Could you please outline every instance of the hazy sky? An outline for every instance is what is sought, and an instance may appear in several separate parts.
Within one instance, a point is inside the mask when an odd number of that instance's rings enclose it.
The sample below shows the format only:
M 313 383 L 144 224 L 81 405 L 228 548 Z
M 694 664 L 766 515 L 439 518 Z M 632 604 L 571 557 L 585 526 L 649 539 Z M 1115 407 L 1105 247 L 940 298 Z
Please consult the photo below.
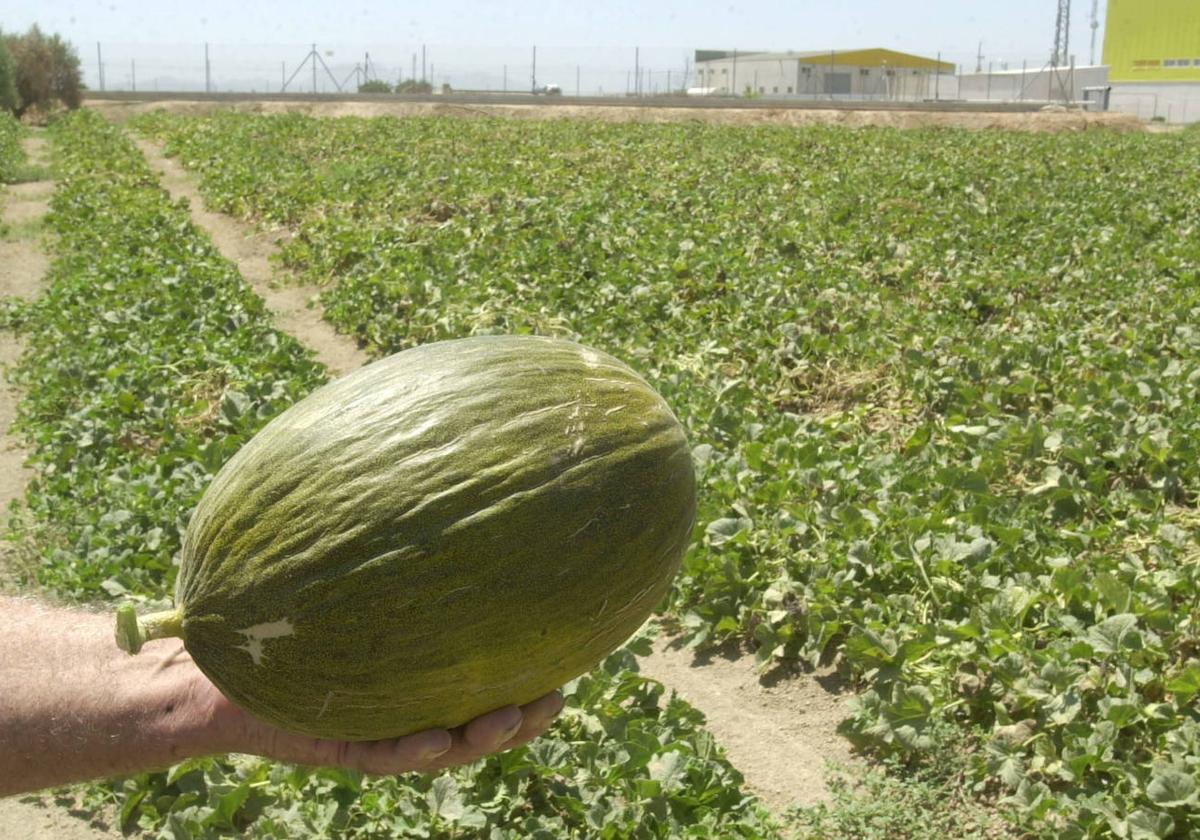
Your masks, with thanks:
M 196 60 L 192 50 L 175 48 L 211 42 L 227 49 L 218 65 L 228 75 L 238 73 L 233 57 L 246 64 L 245 72 L 278 80 L 281 62 L 302 57 L 295 48 L 314 41 L 336 53 L 330 59 L 349 61 L 374 45 L 373 60 L 407 68 L 419 44 L 438 45 L 444 71 L 522 61 L 533 44 L 564 71 L 575 64 L 594 66 L 632 64 L 632 48 L 641 45 L 646 64 L 682 64 L 685 53 L 696 48 L 730 48 L 767 50 L 884 47 L 933 56 L 940 50 L 947 60 L 970 65 L 981 40 L 986 61 L 1043 62 L 1052 49 L 1055 0 L 859 0 L 845 3 L 820 0 L 733 3 L 708 0 L 609 0 L 567 3 L 448 0 L 420 3 L 357 3 L 341 0 L 252 3 L 247 0 L 0 0 L 0 28 L 20 31 L 36 21 L 43 29 L 59 33 L 78 46 L 87 75 L 95 76 L 95 43 L 103 42 L 111 87 L 130 73 L 130 59 L 137 59 L 139 79 L 165 73 L 183 74 Z M 1090 1 L 1075 0 L 1071 33 L 1072 50 L 1081 65 L 1088 60 Z M 250 46 L 288 47 L 290 51 L 251 51 Z M 481 48 L 469 51 L 447 49 L 452 46 Z

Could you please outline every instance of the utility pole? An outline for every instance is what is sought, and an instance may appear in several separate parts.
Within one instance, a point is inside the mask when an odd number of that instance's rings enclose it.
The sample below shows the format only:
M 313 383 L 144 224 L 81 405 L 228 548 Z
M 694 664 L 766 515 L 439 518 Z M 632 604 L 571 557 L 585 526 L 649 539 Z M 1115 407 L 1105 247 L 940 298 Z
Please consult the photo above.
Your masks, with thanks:
M 640 48 L 635 46 L 635 62 L 634 75 L 635 83 L 634 96 L 641 96 L 641 83 L 640 60 Z
M 977 63 L 975 72 L 978 74 L 982 71 L 982 65 L 984 57 L 982 51 L 982 46 L 983 42 L 982 39 L 979 43 L 977 58 Z
M 412 56 L 412 69 L 411 78 L 415 84 L 417 77 L 417 54 L 414 52 Z
M 281 61 L 281 92 L 283 92 L 286 86 L 286 61 Z
M 422 44 L 421 53 L 421 79 L 422 83 L 427 82 L 426 66 L 427 68 L 426 59 L 426 46 Z
M 940 98 L 940 86 L 941 64 L 941 52 L 939 51 L 937 55 L 937 66 L 935 70 L 935 101 Z M 989 85 L 990 83 L 990 76 L 989 78 Z
M 135 60 L 131 58 L 131 91 L 136 92 L 136 73 Z
M 532 51 L 531 78 L 531 92 L 536 93 L 537 89 L 536 73 L 537 61 L 537 50 L 536 46 L 533 46 Z
M 666 91 L 668 96 L 670 96 L 672 92 L 671 83 L 671 74 L 672 70 L 668 69 L 667 74 L 667 86 Z
M 732 73 L 732 79 L 730 91 L 731 95 L 737 95 L 737 51 L 735 48 L 733 52 Z
M 211 71 L 209 55 L 209 46 L 207 41 L 204 46 L 205 58 L 205 93 L 211 92 Z
M 315 43 L 313 43 L 311 47 L 312 63 L 312 91 L 315 95 L 317 91 L 317 68 L 316 55 L 317 55 Z
M 102 59 L 101 46 L 99 40 L 97 43 L 97 61 L 98 69 L 99 87 L 101 91 L 105 90 L 104 68 Z

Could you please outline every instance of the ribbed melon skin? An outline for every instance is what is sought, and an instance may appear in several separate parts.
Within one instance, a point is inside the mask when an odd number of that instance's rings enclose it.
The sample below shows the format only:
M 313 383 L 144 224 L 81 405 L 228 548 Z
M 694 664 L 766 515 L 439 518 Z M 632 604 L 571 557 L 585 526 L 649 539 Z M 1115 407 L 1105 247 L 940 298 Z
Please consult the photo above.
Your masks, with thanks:
M 200 668 L 226 695 L 258 717 L 297 733 L 353 740 L 394 737 L 431 727 L 454 727 L 494 708 L 531 701 L 590 668 L 640 626 L 666 591 L 687 545 L 695 516 L 694 472 L 684 431 L 664 401 L 636 374 L 612 357 L 570 342 L 536 337 L 489 336 L 426 345 L 389 357 L 323 387 L 272 421 L 222 469 L 200 501 L 185 535 L 176 597 L 186 647 Z

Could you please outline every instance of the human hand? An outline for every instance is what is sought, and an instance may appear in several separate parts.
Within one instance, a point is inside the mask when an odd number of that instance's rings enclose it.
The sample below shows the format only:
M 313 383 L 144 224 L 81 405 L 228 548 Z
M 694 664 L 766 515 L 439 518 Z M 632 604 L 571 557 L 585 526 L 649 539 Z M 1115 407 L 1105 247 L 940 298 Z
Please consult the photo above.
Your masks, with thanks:
M 558 691 L 523 706 L 503 707 L 453 730 L 431 730 L 391 740 L 352 743 L 294 735 L 262 722 L 228 700 L 197 667 L 178 639 L 150 641 L 141 656 L 128 656 L 113 645 L 111 620 L 106 616 L 42 606 L 27 600 L 0 598 L 0 797 L 81 781 L 162 769 L 189 758 L 233 752 L 247 753 L 300 764 L 343 767 L 373 774 L 431 771 L 474 761 L 488 754 L 520 746 L 544 732 L 563 704 Z

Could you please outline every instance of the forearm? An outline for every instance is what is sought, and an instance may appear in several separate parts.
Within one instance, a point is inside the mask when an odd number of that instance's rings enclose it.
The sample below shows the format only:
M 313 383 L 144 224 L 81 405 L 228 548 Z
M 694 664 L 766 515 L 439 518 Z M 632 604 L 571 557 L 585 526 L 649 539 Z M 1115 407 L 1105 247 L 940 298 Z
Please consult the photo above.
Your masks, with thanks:
M 177 639 L 152 643 L 138 656 L 129 656 L 115 647 L 111 617 L 44 607 L 28 601 L 0 598 L 0 796 L 73 782 L 165 767 L 191 756 L 225 750 L 210 714 L 195 698 L 201 694 L 194 667 Z

